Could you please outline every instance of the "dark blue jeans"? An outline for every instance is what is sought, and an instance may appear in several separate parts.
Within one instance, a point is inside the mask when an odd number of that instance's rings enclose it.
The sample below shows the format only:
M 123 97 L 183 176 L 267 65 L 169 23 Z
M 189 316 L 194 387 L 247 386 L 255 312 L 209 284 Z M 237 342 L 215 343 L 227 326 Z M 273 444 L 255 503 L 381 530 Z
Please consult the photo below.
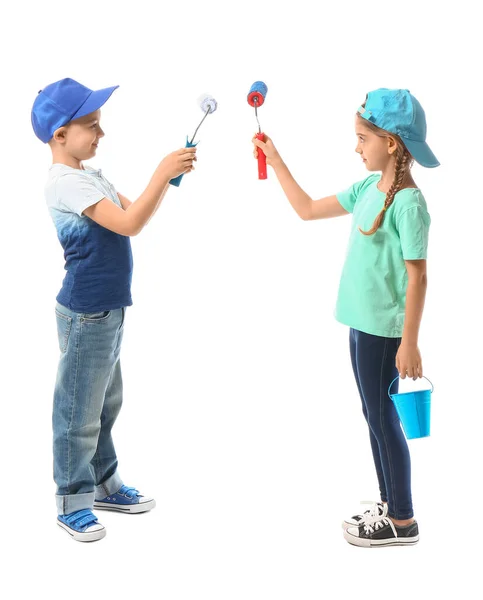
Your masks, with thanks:
M 387 502 L 389 516 L 400 520 L 412 518 L 413 514 L 411 491 L 411 467 L 408 446 L 394 405 L 388 394 L 388 387 L 398 374 L 395 364 L 396 355 L 402 338 L 385 338 L 350 329 L 350 347 L 353 370 L 362 401 L 363 413 L 369 426 L 370 440 L 382 501 Z M 394 383 L 391 393 L 398 393 L 398 379 Z

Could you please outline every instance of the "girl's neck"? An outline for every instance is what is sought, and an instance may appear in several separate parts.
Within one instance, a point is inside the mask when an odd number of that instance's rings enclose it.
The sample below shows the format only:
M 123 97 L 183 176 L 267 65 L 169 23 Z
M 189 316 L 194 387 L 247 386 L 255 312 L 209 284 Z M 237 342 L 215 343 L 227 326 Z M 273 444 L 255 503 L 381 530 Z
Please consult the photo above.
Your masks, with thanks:
M 382 172 L 380 181 L 378 182 L 377 186 L 380 191 L 387 194 L 393 183 L 395 175 L 395 171 L 393 165 Z M 410 172 L 408 172 L 402 183 L 401 189 L 410 188 L 417 188 L 415 183 Z

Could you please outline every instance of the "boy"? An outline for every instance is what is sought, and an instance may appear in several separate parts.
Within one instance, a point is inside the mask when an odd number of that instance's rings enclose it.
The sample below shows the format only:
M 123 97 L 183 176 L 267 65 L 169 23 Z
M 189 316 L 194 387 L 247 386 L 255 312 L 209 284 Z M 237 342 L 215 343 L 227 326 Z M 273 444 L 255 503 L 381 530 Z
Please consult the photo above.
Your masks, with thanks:
M 144 512 L 154 508 L 155 501 L 124 485 L 117 471 L 117 461 L 111 431 L 122 404 L 122 384 L 120 354 L 126 307 L 132 305 L 131 293 L 132 259 L 130 237 L 138 234 L 158 209 L 172 179 L 194 169 L 197 148 L 184 148 L 168 155 L 161 161 L 144 192 L 134 203 L 117 192 L 100 171 L 84 166 L 83 162 L 95 156 L 99 141 L 105 135 L 100 125 L 100 109 L 118 86 L 94 91 L 67 77 L 51 84 L 39 92 L 32 109 L 32 126 L 37 137 L 51 148 L 53 160 L 45 190 L 46 200 L 64 251 L 66 275 L 57 298 L 56 314 L 59 343 L 61 354 L 55 387 L 53 413 L 54 455 L 54 479 L 57 485 L 58 525 L 79 541 L 94 541 L 103 538 L 106 532 L 90 509 L 95 508 L 131 513 Z

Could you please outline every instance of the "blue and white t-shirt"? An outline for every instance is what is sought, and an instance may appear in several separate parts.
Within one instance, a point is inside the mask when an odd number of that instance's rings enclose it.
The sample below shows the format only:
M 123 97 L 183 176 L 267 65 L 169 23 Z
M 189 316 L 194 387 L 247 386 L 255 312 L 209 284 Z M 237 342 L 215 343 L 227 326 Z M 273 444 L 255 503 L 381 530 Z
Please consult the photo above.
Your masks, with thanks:
M 122 206 L 114 186 L 102 175 L 101 171 L 87 167 L 83 170 L 73 168 L 63 164 L 56 163 L 51 166 L 45 190 L 45 195 L 50 214 L 56 227 L 59 240 L 64 250 L 66 275 L 56 301 L 75 312 L 97 312 L 115 309 L 132 305 L 131 286 L 133 264 L 130 238 L 113 232 L 101 226 L 88 217 L 82 214 L 85 209 L 106 197 L 121 207 Z

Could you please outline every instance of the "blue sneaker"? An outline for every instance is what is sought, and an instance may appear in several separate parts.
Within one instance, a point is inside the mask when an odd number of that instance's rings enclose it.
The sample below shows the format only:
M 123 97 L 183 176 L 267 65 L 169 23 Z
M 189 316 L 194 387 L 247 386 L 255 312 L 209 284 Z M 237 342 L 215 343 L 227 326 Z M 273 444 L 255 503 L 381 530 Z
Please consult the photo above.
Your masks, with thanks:
M 76 541 L 88 542 L 100 540 L 106 535 L 105 527 L 99 523 L 96 516 L 88 509 L 82 509 L 66 515 L 58 515 L 57 524 L 68 533 Z
M 155 500 L 151 498 L 140 495 L 138 491 L 134 488 L 123 485 L 117 492 L 99 500 L 94 500 L 94 508 L 99 509 L 116 511 L 126 513 L 140 513 L 148 511 L 155 507 Z

